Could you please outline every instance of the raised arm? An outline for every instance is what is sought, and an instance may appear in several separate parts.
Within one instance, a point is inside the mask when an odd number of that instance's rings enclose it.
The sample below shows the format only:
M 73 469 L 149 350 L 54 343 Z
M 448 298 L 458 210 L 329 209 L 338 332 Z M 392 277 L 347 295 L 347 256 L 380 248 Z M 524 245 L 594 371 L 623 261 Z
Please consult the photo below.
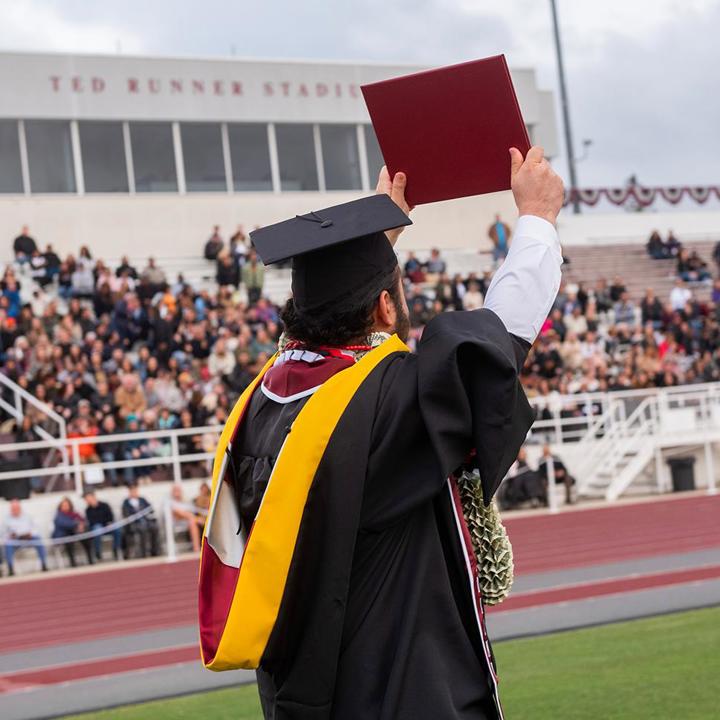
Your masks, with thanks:
M 502 321 L 508 332 L 532 344 L 536 338 L 560 288 L 562 256 L 555 221 L 562 206 L 563 183 L 544 158 L 542 148 L 532 147 L 524 161 L 518 149 L 511 148 L 511 173 L 513 194 L 520 214 L 507 257 L 493 278 L 485 298 L 485 308 L 493 311 Z

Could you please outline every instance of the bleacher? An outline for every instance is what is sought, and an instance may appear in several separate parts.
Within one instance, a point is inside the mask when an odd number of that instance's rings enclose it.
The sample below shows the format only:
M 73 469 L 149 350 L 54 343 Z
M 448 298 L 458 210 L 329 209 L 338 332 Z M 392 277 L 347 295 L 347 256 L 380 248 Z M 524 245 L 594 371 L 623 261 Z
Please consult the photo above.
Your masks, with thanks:
M 644 295 L 647 288 L 652 287 L 657 297 L 666 302 L 676 278 L 676 259 L 656 260 L 649 257 L 643 244 L 627 244 L 571 246 L 563 249 L 570 262 L 563 266 L 563 274 L 566 280 L 573 282 L 583 281 L 590 288 L 600 279 L 605 278 L 610 284 L 617 275 L 624 281 L 632 300 L 639 301 Z M 712 254 L 715 243 L 711 241 L 699 241 L 683 244 L 688 249 L 697 251 L 700 256 L 708 265 L 708 269 L 715 270 Z M 709 299 L 711 286 L 705 283 L 691 283 L 696 298 L 704 300 Z

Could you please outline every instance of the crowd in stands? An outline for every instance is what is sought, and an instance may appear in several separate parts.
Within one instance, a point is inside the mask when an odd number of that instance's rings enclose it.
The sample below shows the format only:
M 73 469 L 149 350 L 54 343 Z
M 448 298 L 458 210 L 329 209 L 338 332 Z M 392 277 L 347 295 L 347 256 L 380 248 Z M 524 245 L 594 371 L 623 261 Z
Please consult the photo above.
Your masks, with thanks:
M 126 256 L 113 268 L 84 246 L 76 256 L 59 257 L 50 244 L 42 251 L 26 226 L 12 244 L 16 260 L 5 267 L 0 278 L 0 371 L 65 418 L 69 437 L 89 440 L 78 447 L 81 462 L 147 460 L 147 465 L 105 470 L 105 484 L 134 486 L 146 482 L 155 471 L 152 460 L 170 453 L 168 440 L 121 440 L 95 444 L 92 438 L 130 432 L 202 427 L 223 424 L 234 401 L 275 350 L 280 333 L 279 309 L 263 295 L 264 269 L 241 226 L 225 241 L 217 225 L 204 246 L 204 257 L 215 265 L 215 289 L 194 288 L 181 277 L 169 278 L 152 257 L 140 268 Z M 642 298 L 631 297 L 621 277 L 589 284 L 564 282 L 521 375 L 528 395 L 539 400 L 540 417 L 550 418 L 557 395 L 667 386 L 720 380 L 720 280 L 715 280 L 709 300 L 695 298 L 696 283 L 712 281 L 712 273 L 699 254 L 687 250 L 672 232 L 665 241 L 655 232 L 646 245 L 651 258 L 676 260 L 677 281 L 669 297 L 657 297 L 650 287 Z M 425 261 L 408 252 L 403 269 L 414 344 L 433 315 L 450 310 L 480 309 L 495 266 L 504 258 L 512 242 L 511 227 L 498 216 L 487 232 L 493 248 L 493 263 L 484 273 L 450 274 L 440 251 L 434 248 Z M 16 441 L 35 440 L 38 426 L 53 434 L 52 421 L 29 404 L 25 419 L 12 428 Z M 199 433 L 180 436 L 180 454 L 213 452 L 216 435 Z M 60 510 L 56 533 L 98 524 L 76 514 L 69 502 Z M 153 535 L 145 534 L 144 551 L 153 553 Z M 32 479 L 34 492 L 45 488 L 43 479 Z M 197 525 L 189 532 L 193 546 L 197 546 Z M 30 450 L 36 468 L 42 451 Z M 208 466 L 198 465 L 196 474 L 207 476 Z M 579 403 L 576 410 L 563 409 L 563 413 L 587 411 Z M 720 264 L 720 242 L 712 258 Z M 178 511 L 176 520 L 193 524 Z M 86 547 L 88 560 L 98 554 Z M 12 422 L 2 422 L 4 433 Z
M 113 560 L 137 557 L 143 558 L 160 555 L 160 531 L 157 517 L 150 502 L 141 496 L 139 487 L 133 484 L 128 487 L 128 493 L 121 506 L 121 516 L 125 523 L 117 523 L 111 505 L 98 498 L 94 489 L 87 489 L 83 497 L 85 504 L 84 514 L 76 509 L 70 497 L 64 497 L 59 501 L 53 520 L 50 542 L 57 541 L 72 568 L 78 565 L 76 554 L 77 546 L 82 548 L 88 564 L 92 565 L 104 559 L 102 540 L 106 536 L 111 542 Z M 9 576 L 15 575 L 15 556 L 19 548 L 34 550 L 37 554 L 42 571 L 48 571 L 48 555 L 47 544 L 34 519 L 19 499 L 11 499 L 6 516 L 0 520 L 0 577 L 2 573 L 3 553 Z M 170 497 L 174 532 L 187 533 L 193 552 L 200 550 L 200 540 L 209 507 L 210 489 L 208 483 L 201 483 L 198 494 L 190 504 L 185 502 L 181 484 L 173 483 Z

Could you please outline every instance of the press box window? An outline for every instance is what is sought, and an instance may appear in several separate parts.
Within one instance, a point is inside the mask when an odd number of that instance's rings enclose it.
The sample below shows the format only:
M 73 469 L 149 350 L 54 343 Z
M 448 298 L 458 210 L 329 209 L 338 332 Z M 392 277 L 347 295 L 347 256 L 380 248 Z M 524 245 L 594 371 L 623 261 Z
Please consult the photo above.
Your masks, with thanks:
M 186 187 L 187 191 L 192 192 L 227 191 L 227 186 L 222 145 L 221 125 L 214 123 L 182 123 L 180 127 L 182 143 Z
M 228 131 L 234 190 L 239 191 L 272 191 L 272 180 L 267 126 L 263 124 L 247 123 L 249 124 L 228 124 Z
M 23 184 L 19 145 L 18 124 L 16 120 L 0 120 L 0 193 L 23 193 Z
M 76 189 L 70 128 L 69 122 L 53 120 L 28 120 L 24 122 L 31 189 L 33 193 L 75 193 Z
M 365 125 L 364 128 L 369 177 L 371 185 L 374 185 L 375 181 L 378 176 L 381 169 L 385 163 L 372 125 Z
M 275 129 L 282 191 L 315 191 L 319 189 L 314 141 L 313 126 L 309 124 L 276 124 Z
M 104 122 L 82 121 L 78 124 L 79 130 L 85 191 L 91 193 L 95 192 L 102 193 L 128 192 L 128 180 L 122 123 L 118 122 Z
M 178 188 L 171 123 L 157 122 L 132 122 L 130 126 L 131 143 L 135 181 L 135 188 L 137 192 L 176 192 Z
M 326 190 L 354 190 L 362 188 L 356 125 L 329 124 L 320 126 L 321 143 Z

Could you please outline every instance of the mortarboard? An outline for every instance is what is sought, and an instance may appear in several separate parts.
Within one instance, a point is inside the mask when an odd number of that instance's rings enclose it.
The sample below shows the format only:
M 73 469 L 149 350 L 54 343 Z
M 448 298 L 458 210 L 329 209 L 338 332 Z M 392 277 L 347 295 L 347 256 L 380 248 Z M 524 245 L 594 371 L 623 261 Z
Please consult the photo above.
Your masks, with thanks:
M 255 230 L 250 235 L 258 254 L 265 265 L 292 259 L 292 287 L 295 304 L 299 310 L 307 312 L 329 303 L 339 303 L 345 300 L 352 301 L 355 294 L 387 276 L 397 265 L 396 255 L 384 232 L 391 229 L 412 224 L 404 212 L 384 193 L 301 215 L 291 219 Z

